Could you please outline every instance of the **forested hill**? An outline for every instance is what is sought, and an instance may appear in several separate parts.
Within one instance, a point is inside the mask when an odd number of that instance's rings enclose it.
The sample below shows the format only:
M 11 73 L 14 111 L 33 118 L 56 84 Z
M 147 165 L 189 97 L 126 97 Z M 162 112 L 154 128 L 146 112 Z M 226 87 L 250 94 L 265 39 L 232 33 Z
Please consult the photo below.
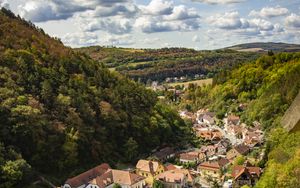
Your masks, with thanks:
M 300 50 L 300 44 L 291 44 L 283 43 L 265 42 L 258 42 L 254 43 L 249 43 L 241 44 L 230 47 L 224 48 L 226 49 L 230 49 L 240 51 L 249 51 L 256 52 L 254 51 L 261 52 L 273 51 L 276 52 L 299 52 Z
M 199 88 L 191 87 L 183 98 L 183 106 L 190 105 L 196 110 L 200 108 L 209 108 L 217 114 L 221 118 L 227 113 L 233 113 L 241 116 L 242 121 L 251 126 L 254 121 L 259 121 L 266 132 L 266 157 L 258 164 L 262 167 L 266 167 L 260 181 L 254 186 L 260 188 L 279 187 L 299 187 L 300 179 L 299 168 L 300 170 L 300 131 L 289 133 L 283 129 L 280 123 L 282 117 L 297 95 L 300 89 L 300 52 L 296 53 L 282 53 L 265 55 L 253 62 L 244 65 L 226 74 L 220 74 L 215 77 L 215 86 L 197 87 Z
M 175 112 L 157 103 L 156 95 L 142 86 L 134 82 L 108 70 L 88 57 L 63 46 L 59 40 L 51 38 L 40 29 L 14 15 L 3 8 L 0 12 L 0 168 L 0 187 L 35 187 L 29 183 L 35 181 L 37 176 L 45 176 L 58 185 L 67 178 L 102 162 L 114 164 L 118 162 L 134 162 L 139 154 L 144 154 L 165 143 L 184 144 L 189 141 L 190 130 Z
M 250 52 L 239 52 L 232 50 L 197 51 L 192 49 L 180 48 L 145 49 L 132 49 L 124 48 L 106 47 L 95 46 L 91 47 L 87 47 L 74 50 L 86 53 L 95 60 L 104 64 L 112 70 L 115 70 L 134 79 L 145 83 L 153 81 L 164 82 L 167 78 L 182 77 L 187 77 L 188 79 L 192 79 L 196 76 L 203 78 L 212 77 L 217 73 L 225 70 L 229 70 L 239 65 L 256 59 L 259 55 L 258 53 Z

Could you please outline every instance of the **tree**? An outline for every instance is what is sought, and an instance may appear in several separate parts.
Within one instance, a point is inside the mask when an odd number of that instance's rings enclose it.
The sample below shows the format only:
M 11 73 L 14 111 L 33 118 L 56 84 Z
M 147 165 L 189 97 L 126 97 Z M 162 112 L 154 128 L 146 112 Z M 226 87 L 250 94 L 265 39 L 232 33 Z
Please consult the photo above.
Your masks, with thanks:
M 154 180 L 153 182 L 153 186 L 151 187 L 156 188 L 164 188 L 164 186 L 162 182 L 158 180 Z
M 114 183 L 113 188 L 122 188 L 122 186 L 120 184 Z
M 137 157 L 138 153 L 138 145 L 136 141 L 131 137 L 130 137 L 124 147 L 125 149 L 125 155 L 127 160 L 130 161 L 131 161 Z
M 242 165 L 244 164 L 245 160 L 246 160 L 244 156 L 240 155 L 241 156 L 237 156 L 233 163 L 233 166 Z

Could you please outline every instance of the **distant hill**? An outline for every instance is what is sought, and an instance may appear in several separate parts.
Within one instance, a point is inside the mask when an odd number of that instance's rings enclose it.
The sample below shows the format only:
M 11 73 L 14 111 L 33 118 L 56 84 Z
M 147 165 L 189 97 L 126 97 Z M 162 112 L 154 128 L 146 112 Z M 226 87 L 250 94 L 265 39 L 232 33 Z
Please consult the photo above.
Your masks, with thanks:
M 252 52 L 263 52 L 270 51 L 272 50 L 274 52 L 299 52 L 300 50 L 300 44 L 296 44 L 278 43 L 269 42 L 267 43 L 261 42 L 257 42 L 255 43 L 249 43 L 241 44 L 225 48 L 225 49 L 229 49 L 247 52 L 245 51 Z
M 111 69 L 119 72 L 141 82 L 146 83 L 150 81 L 154 81 L 163 82 L 167 79 L 171 78 L 187 77 L 188 79 L 192 79 L 196 77 L 201 78 L 209 78 L 219 72 L 230 69 L 242 63 L 252 61 L 259 57 L 260 54 L 252 52 L 240 52 L 226 49 L 209 51 L 210 50 L 202 51 L 198 51 L 193 49 L 181 48 L 144 49 L 130 49 L 109 47 L 111 48 L 97 46 L 87 47 L 74 50 L 85 53 L 95 60 L 104 64 Z

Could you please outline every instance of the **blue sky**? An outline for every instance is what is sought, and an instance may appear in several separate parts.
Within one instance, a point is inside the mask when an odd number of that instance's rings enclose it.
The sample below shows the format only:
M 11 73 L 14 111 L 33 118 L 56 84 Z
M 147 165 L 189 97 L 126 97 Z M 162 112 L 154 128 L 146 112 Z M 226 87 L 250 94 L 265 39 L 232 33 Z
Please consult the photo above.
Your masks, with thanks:
M 53 36 L 59 37 L 66 45 L 74 47 L 96 45 L 111 45 L 124 47 L 145 48 L 178 47 L 185 47 L 199 49 L 215 49 L 242 43 L 253 42 L 273 42 L 300 43 L 300 0 L 134 0 L 38 0 L 0 0 L 0 5 L 9 8 L 15 13 L 20 15 L 26 19 L 30 20 Z

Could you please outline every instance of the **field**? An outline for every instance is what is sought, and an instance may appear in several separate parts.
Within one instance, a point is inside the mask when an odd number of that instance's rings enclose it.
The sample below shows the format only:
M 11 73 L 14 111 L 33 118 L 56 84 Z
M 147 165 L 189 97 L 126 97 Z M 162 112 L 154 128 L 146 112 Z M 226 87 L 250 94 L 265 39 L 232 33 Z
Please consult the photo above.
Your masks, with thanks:
M 189 84 L 195 84 L 199 86 L 206 85 L 211 85 L 213 81 L 213 79 L 204 79 L 200 80 L 197 80 L 185 82 L 181 82 L 171 83 L 167 85 L 172 86 L 174 87 L 178 85 L 181 86 L 183 85 L 185 88 L 188 87 Z

